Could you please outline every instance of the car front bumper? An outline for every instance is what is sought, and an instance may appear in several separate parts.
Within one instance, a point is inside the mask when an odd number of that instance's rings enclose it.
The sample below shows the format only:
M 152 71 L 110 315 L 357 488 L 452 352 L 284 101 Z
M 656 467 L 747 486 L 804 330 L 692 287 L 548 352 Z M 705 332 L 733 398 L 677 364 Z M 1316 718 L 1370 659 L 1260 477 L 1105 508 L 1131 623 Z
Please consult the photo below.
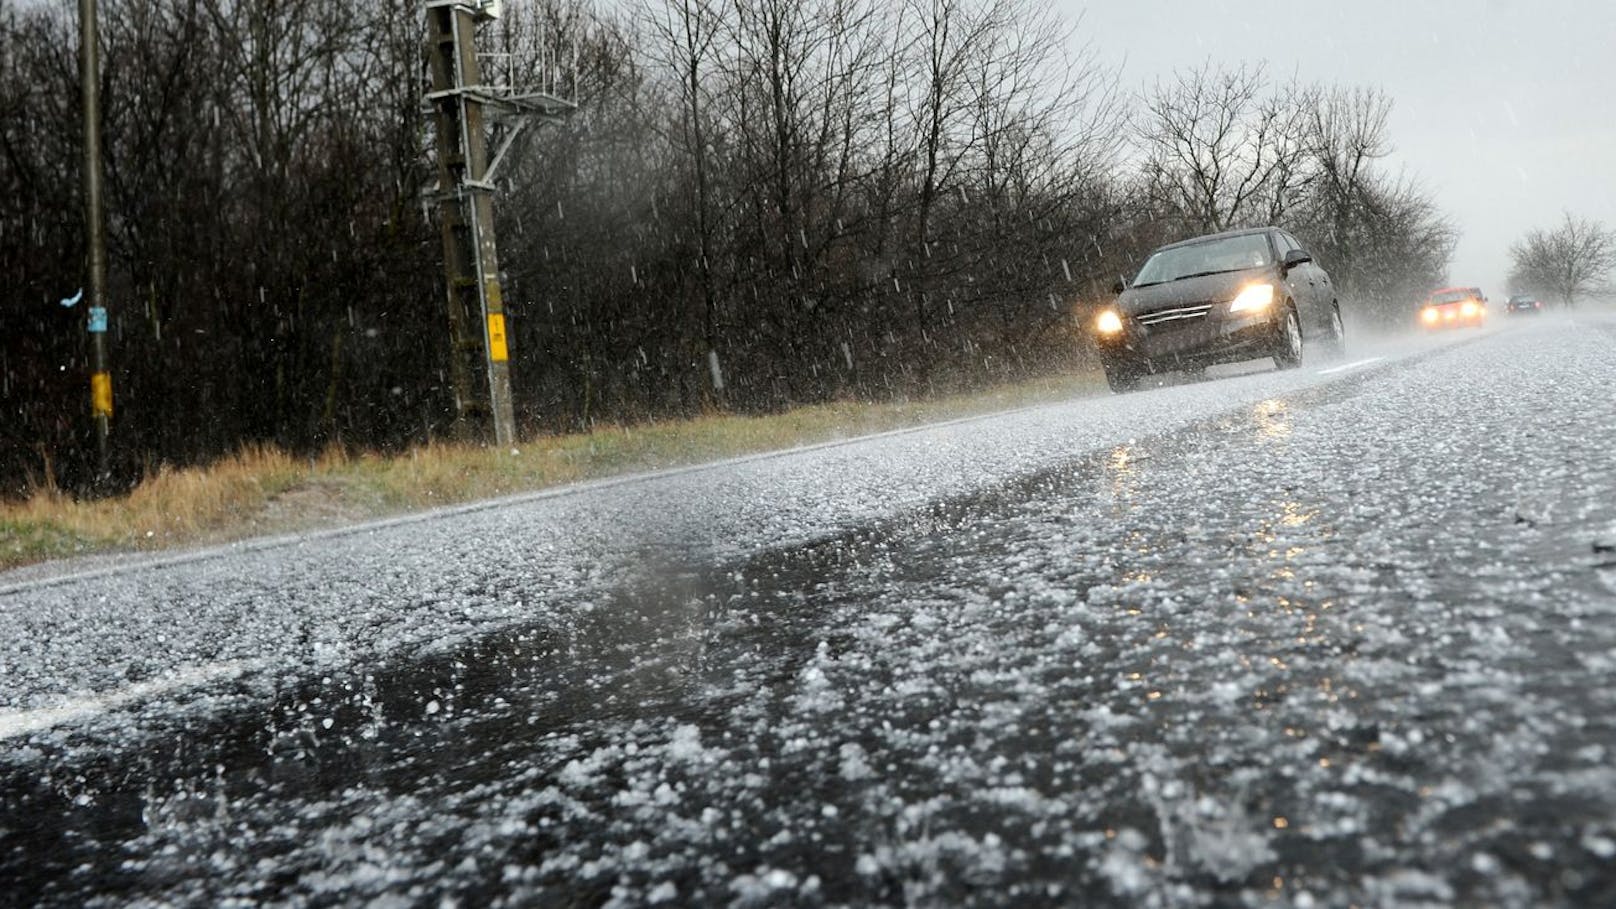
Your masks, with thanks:
M 1214 311 L 1199 319 L 1186 322 L 1172 322 L 1149 326 L 1141 324 L 1133 316 L 1124 320 L 1124 330 L 1114 335 L 1097 337 L 1101 359 L 1108 369 L 1126 369 L 1138 372 L 1167 372 L 1272 356 L 1280 334 L 1279 309 L 1270 310 L 1252 315 L 1232 316 Z
M 1479 308 L 1467 314 L 1458 304 L 1422 309 L 1417 319 L 1420 327 L 1428 331 L 1436 331 L 1455 328 L 1478 327 L 1484 324 L 1486 319 L 1486 309 Z

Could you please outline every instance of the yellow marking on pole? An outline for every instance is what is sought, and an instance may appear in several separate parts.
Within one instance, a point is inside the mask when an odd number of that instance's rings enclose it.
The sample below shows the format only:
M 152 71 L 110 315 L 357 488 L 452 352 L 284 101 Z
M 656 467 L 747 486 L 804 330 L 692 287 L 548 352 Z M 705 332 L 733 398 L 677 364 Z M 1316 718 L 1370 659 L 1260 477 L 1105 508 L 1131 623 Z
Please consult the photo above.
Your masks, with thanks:
M 91 375 L 91 395 L 92 411 L 94 415 L 111 417 L 113 411 L 112 384 L 110 374 L 106 372 L 96 372 Z
M 490 313 L 487 317 L 488 343 L 488 351 L 489 359 L 494 362 L 503 362 L 508 360 L 508 350 L 504 316 L 503 313 Z

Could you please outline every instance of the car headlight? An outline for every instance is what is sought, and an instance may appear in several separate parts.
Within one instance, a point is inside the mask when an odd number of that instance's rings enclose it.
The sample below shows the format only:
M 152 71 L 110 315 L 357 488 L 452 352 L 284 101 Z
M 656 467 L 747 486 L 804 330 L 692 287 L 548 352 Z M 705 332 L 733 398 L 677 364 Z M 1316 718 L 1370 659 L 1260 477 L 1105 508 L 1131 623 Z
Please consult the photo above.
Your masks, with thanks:
M 1478 311 L 1478 306 L 1473 302 L 1466 301 L 1461 307 L 1461 314 L 1466 317 L 1471 317 L 1476 315 Z
M 1437 309 L 1433 307 L 1428 307 L 1422 310 L 1421 317 L 1424 322 L 1428 324 L 1435 324 L 1439 319 L 1440 315 Z
M 1271 305 L 1274 294 L 1274 288 L 1272 284 L 1263 283 L 1250 285 L 1243 289 L 1230 304 L 1230 313 L 1259 312 Z
M 1121 332 L 1124 327 L 1119 315 L 1113 308 L 1102 311 L 1096 320 L 1095 327 L 1098 333 L 1105 335 L 1113 335 Z

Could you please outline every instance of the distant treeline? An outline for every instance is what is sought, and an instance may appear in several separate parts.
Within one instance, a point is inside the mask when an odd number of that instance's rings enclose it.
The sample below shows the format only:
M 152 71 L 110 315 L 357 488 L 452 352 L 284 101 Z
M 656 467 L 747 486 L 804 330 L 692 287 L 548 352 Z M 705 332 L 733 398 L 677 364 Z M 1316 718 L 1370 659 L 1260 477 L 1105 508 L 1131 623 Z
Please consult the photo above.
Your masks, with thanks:
M 885 397 L 946 391 L 1075 366 L 1087 355 L 1081 319 L 1153 244 L 1208 230 L 1265 222 L 1286 224 L 1307 241 L 1361 313 L 1389 312 L 1443 279 L 1454 232 L 1417 186 L 1383 172 L 1389 99 L 1375 91 L 1278 83 L 1261 70 L 1203 65 L 1130 95 L 1070 24 L 1023 0 L 653 0 L 608 15 L 579 0 L 506 0 L 504 17 L 481 31 L 487 81 L 575 97 L 577 113 L 520 139 L 499 174 L 496 206 L 518 420 L 526 434 L 720 409 L 759 411 L 842 396 Z M 433 187 L 431 120 L 422 109 L 424 16 L 417 0 L 100 0 L 117 474 L 126 484 L 157 463 L 197 463 L 255 442 L 309 453 L 331 445 L 391 449 L 452 432 L 440 239 L 423 200 Z M 86 283 L 81 192 L 76 3 L 0 0 L 0 447 L 0 495 L 47 479 L 83 489 L 93 467 L 84 308 L 59 304 Z

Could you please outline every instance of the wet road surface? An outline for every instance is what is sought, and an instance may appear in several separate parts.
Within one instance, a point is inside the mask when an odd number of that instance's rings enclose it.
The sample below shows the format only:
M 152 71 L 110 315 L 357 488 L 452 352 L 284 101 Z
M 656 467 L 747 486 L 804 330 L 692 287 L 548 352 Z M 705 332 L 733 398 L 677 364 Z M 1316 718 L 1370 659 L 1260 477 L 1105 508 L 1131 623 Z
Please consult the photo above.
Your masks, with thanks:
M 1584 320 L 1354 354 L 1346 369 L 1262 373 L 1047 407 L 925 430 L 276 544 L 0 587 L 0 900 L 19 904 L 846 905 L 1616 905 L 1616 323 Z

